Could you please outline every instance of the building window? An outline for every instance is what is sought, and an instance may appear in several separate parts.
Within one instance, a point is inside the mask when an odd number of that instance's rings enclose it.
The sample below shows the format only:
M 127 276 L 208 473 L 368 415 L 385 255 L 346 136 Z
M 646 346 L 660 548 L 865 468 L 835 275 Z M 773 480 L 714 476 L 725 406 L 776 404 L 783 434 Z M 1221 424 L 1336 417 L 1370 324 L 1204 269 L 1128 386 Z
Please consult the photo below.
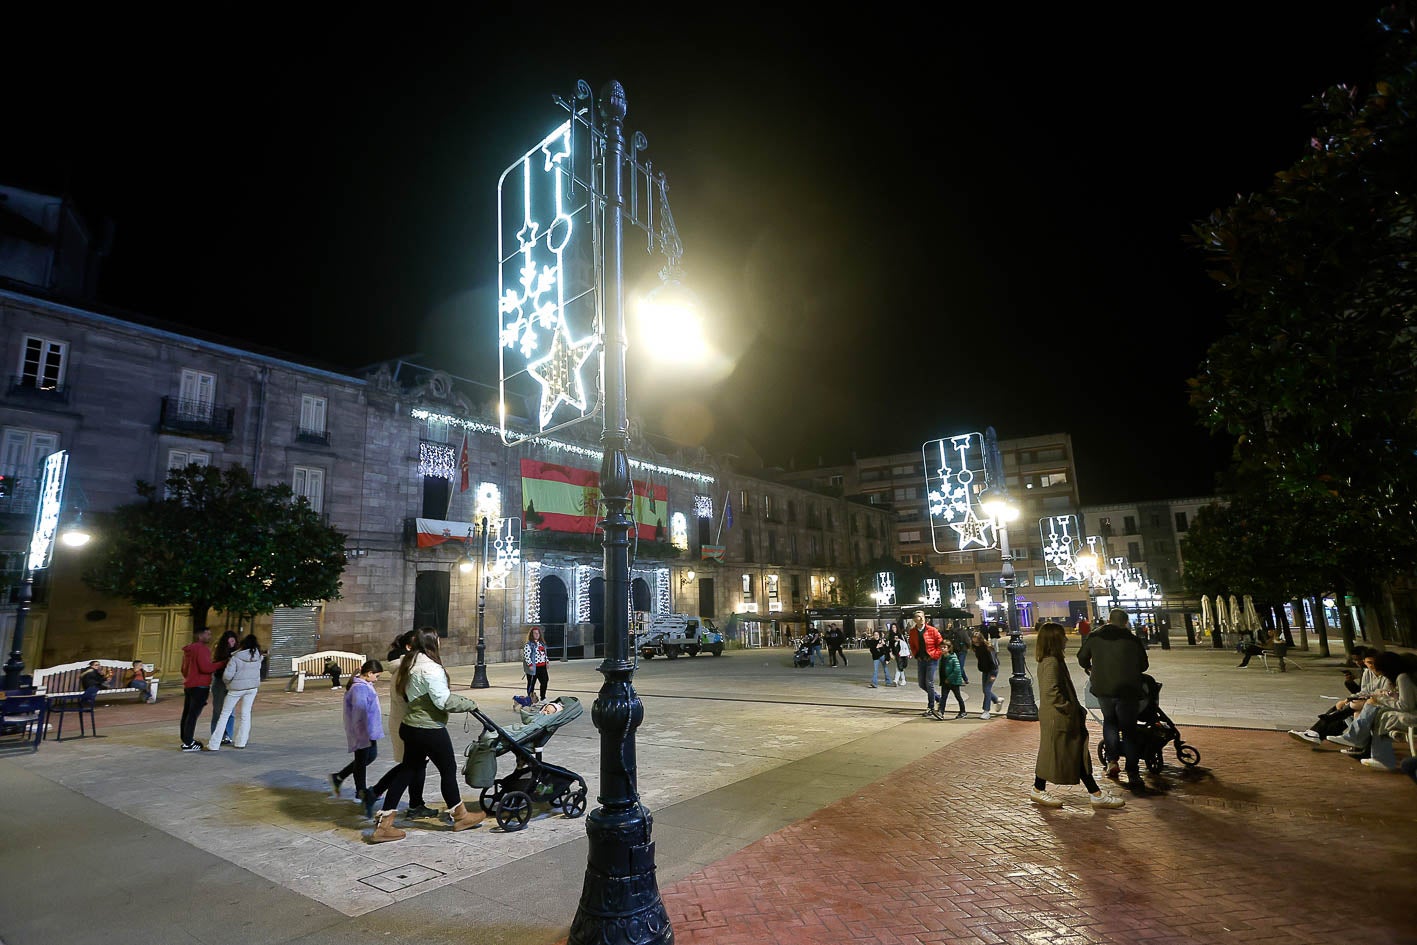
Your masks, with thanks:
M 1186 512 L 1175 512 L 1175 530 L 1178 532 L 1186 532 L 1188 529 L 1188 520 Z
M 898 544 L 919 543 L 922 539 L 920 530 L 907 530 L 898 532 Z
M 745 562 L 751 563 L 755 563 L 755 549 L 753 533 L 751 529 L 743 528 L 743 557 Z
M 774 513 L 772 500 L 772 496 L 768 495 L 764 495 L 762 505 L 764 518 L 770 520 L 774 519 Z
M 910 476 L 916 474 L 916 468 L 911 465 L 906 465 L 902 466 L 897 466 L 892 468 L 892 475 L 895 477 L 901 477 Z
M 1041 474 L 1038 478 L 1040 487 L 1045 488 L 1058 485 L 1064 485 L 1068 483 L 1067 472 L 1055 472 L 1051 473 Z
M 1150 515 L 1150 519 L 1152 527 L 1160 527 L 1161 523 L 1161 515 L 1154 513 Z
M 786 506 L 787 521 L 790 523 L 795 523 L 796 519 L 796 509 L 795 504 L 792 500 L 788 500 Z
M 32 511 L 32 503 L 38 493 L 42 465 L 46 457 L 58 449 L 59 439 L 58 434 L 18 428 L 5 428 L 0 446 L 0 476 L 6 480 L 6 496 L 0 508 L 12 512 Z
M 1128 557 L 1131 564 L 1135 565 L 1142 560 L 1141 556 L 1140 545 L 1138 542 L 1128 542 Z
M 426 420 L 427 432 L 425 439 L 432 443 L 439 444 L 446 444 L 448 437 L 448 425 L 446 421 L 435 419 L 430 417 Z
M 741 581 L 742 597 L 745 602 L 752 602 L 754 599 L 754 589 L 752 575 L 746 573 L 741 575 Z
M 19 378 L 21 386 L 43 390 L 57 390 L 63 386 L 67 349 L 66 343 L 34 336 L 25 336 L 19 372 Z
M 750 495 L 747 490 L 740 490 L 740 501 L 738 505 L 742 515 L 751 515 Z
M 825 512 L 825 522 L 827 530 L 834 530 L 833 516 L 830 507 Z
M 1164 554 L 1168 551 L 1167 542 L 1163 539 L 1153 539 L 1151 543 L 1152 552 L 1156 554 Z
M 298 432 L 298 436 L 305 439 L 327 440 L 326 416 L 327 404 L 326 398 L 310 395 L 302 395 Z
M 913 487 L 907 487 L 905 488 L 897 488 L 893 490 L 893 495 L 895 502 L 916 499 L 916 489 Z
M 215 375 L 206 372 L 184 369 L 181 373 L 179 394 L 178 415 L 181 419 L 211 422 L 215 403 Z
M 180 470 L 191 464 L 196 464 L 204 467 L 210 465 L 210 453 L 198 450 L 171 449 L 168 454 L 167 471 Z
M 304 496 L 308 501 L 312 510 L 318 513 L 322 511 L 323 505 L 323 495 L 325 474 L 323 469 L 313 467 L 295 466 L 292 481 L 292 489 L 297 496 Z
M 1113 533 L 1112 523 L 1110 517 L 1102 517 L 1099 521 L 1100 532 L 1102 537 L 1112 537 Z
M 778 562 L 777 545 L 777 534 L 773 531 L 769 531 L 768 536 L 767 562 Z
M 795 533 L 789 536 L 789 547 L 790 563 L 795 565 L 799 563 L 799 552 L 798 537 Z
M 1124 516 L 1124 534 L 1136 534 L 1138 531 L 1136 523 L 1136 518 L 1133 516 Z
M 830 477 L 830 485 L 839 488 L 844 488 L 844 477 L 840 475 L 834 475 Z

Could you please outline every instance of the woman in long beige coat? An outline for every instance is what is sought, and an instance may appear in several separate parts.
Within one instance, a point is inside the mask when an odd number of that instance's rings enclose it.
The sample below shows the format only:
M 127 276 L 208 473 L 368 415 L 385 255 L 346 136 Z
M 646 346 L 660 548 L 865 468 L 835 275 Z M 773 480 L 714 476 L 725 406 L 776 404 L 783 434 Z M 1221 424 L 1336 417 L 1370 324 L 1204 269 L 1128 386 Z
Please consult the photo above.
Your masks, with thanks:
M 1066 785 L 1082 783 L 1091 796 L 1091 806 L 1098 808 L 1120 808 L 1126 803 L 1120 796 L 1101 790 L 1092 776 L 1084 709 L 1073 686 L 1068 669 L 1063 659 L 1066 642 L 1065 628 L 1055 622 L 1041 624 L 1036 635 L 1035 651 L 1040 741 L 1033 788 L 1030 793 L 1031 802 L 1047 807 L 1060 807 L 1064 803 L 1062 797 L 1047 792 L 1047 783 Z

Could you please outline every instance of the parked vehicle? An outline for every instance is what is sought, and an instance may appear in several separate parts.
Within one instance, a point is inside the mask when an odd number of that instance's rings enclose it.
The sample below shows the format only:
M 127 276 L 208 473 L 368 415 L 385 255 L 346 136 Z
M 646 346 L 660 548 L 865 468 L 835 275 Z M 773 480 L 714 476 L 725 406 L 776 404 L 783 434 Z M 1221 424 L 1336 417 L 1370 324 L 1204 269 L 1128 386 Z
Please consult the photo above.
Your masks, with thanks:
M 709 618 L 693 615 L 671 613 L 654 615 L 637 644 L 641 657 L 647 660 L 657 656 L 675 659 L 682 654 L 692 657 L 702 652 L 708 652 L 715 656 L 721 655 L 724 645 L 723 635 Z

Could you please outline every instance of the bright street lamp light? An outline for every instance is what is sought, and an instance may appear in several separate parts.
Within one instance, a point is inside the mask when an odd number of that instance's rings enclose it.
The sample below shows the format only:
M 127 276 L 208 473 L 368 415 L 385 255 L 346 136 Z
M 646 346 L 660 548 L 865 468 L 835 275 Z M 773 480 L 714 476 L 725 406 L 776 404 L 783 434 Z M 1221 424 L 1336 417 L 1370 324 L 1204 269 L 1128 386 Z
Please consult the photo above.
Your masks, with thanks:
M 704 335 L 700 304 L 696 296 L 676 280 L 660 285 L 638 302 L 636 312 L 641 340 L 660 360 L 676 362 L 691 362 L 701 360 L 709 349 Z

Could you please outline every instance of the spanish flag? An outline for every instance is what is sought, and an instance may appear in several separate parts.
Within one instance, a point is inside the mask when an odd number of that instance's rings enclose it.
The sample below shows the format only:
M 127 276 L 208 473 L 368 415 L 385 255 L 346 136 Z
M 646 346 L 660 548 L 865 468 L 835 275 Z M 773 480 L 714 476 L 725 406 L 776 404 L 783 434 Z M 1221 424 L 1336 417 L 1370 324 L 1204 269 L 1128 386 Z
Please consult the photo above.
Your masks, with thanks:
M 528 459 L 521 459 L 522 507 L 533 507 L 541 519 L 541 528 L 550 531 L 591 534 L 598 530 L 598 523 L 602 517 L 598 472 Z M 657 527 L 662 528 L 668 516 L 667 487 L 633 480 L 634 515 L 640 540 L 654 540 Z

